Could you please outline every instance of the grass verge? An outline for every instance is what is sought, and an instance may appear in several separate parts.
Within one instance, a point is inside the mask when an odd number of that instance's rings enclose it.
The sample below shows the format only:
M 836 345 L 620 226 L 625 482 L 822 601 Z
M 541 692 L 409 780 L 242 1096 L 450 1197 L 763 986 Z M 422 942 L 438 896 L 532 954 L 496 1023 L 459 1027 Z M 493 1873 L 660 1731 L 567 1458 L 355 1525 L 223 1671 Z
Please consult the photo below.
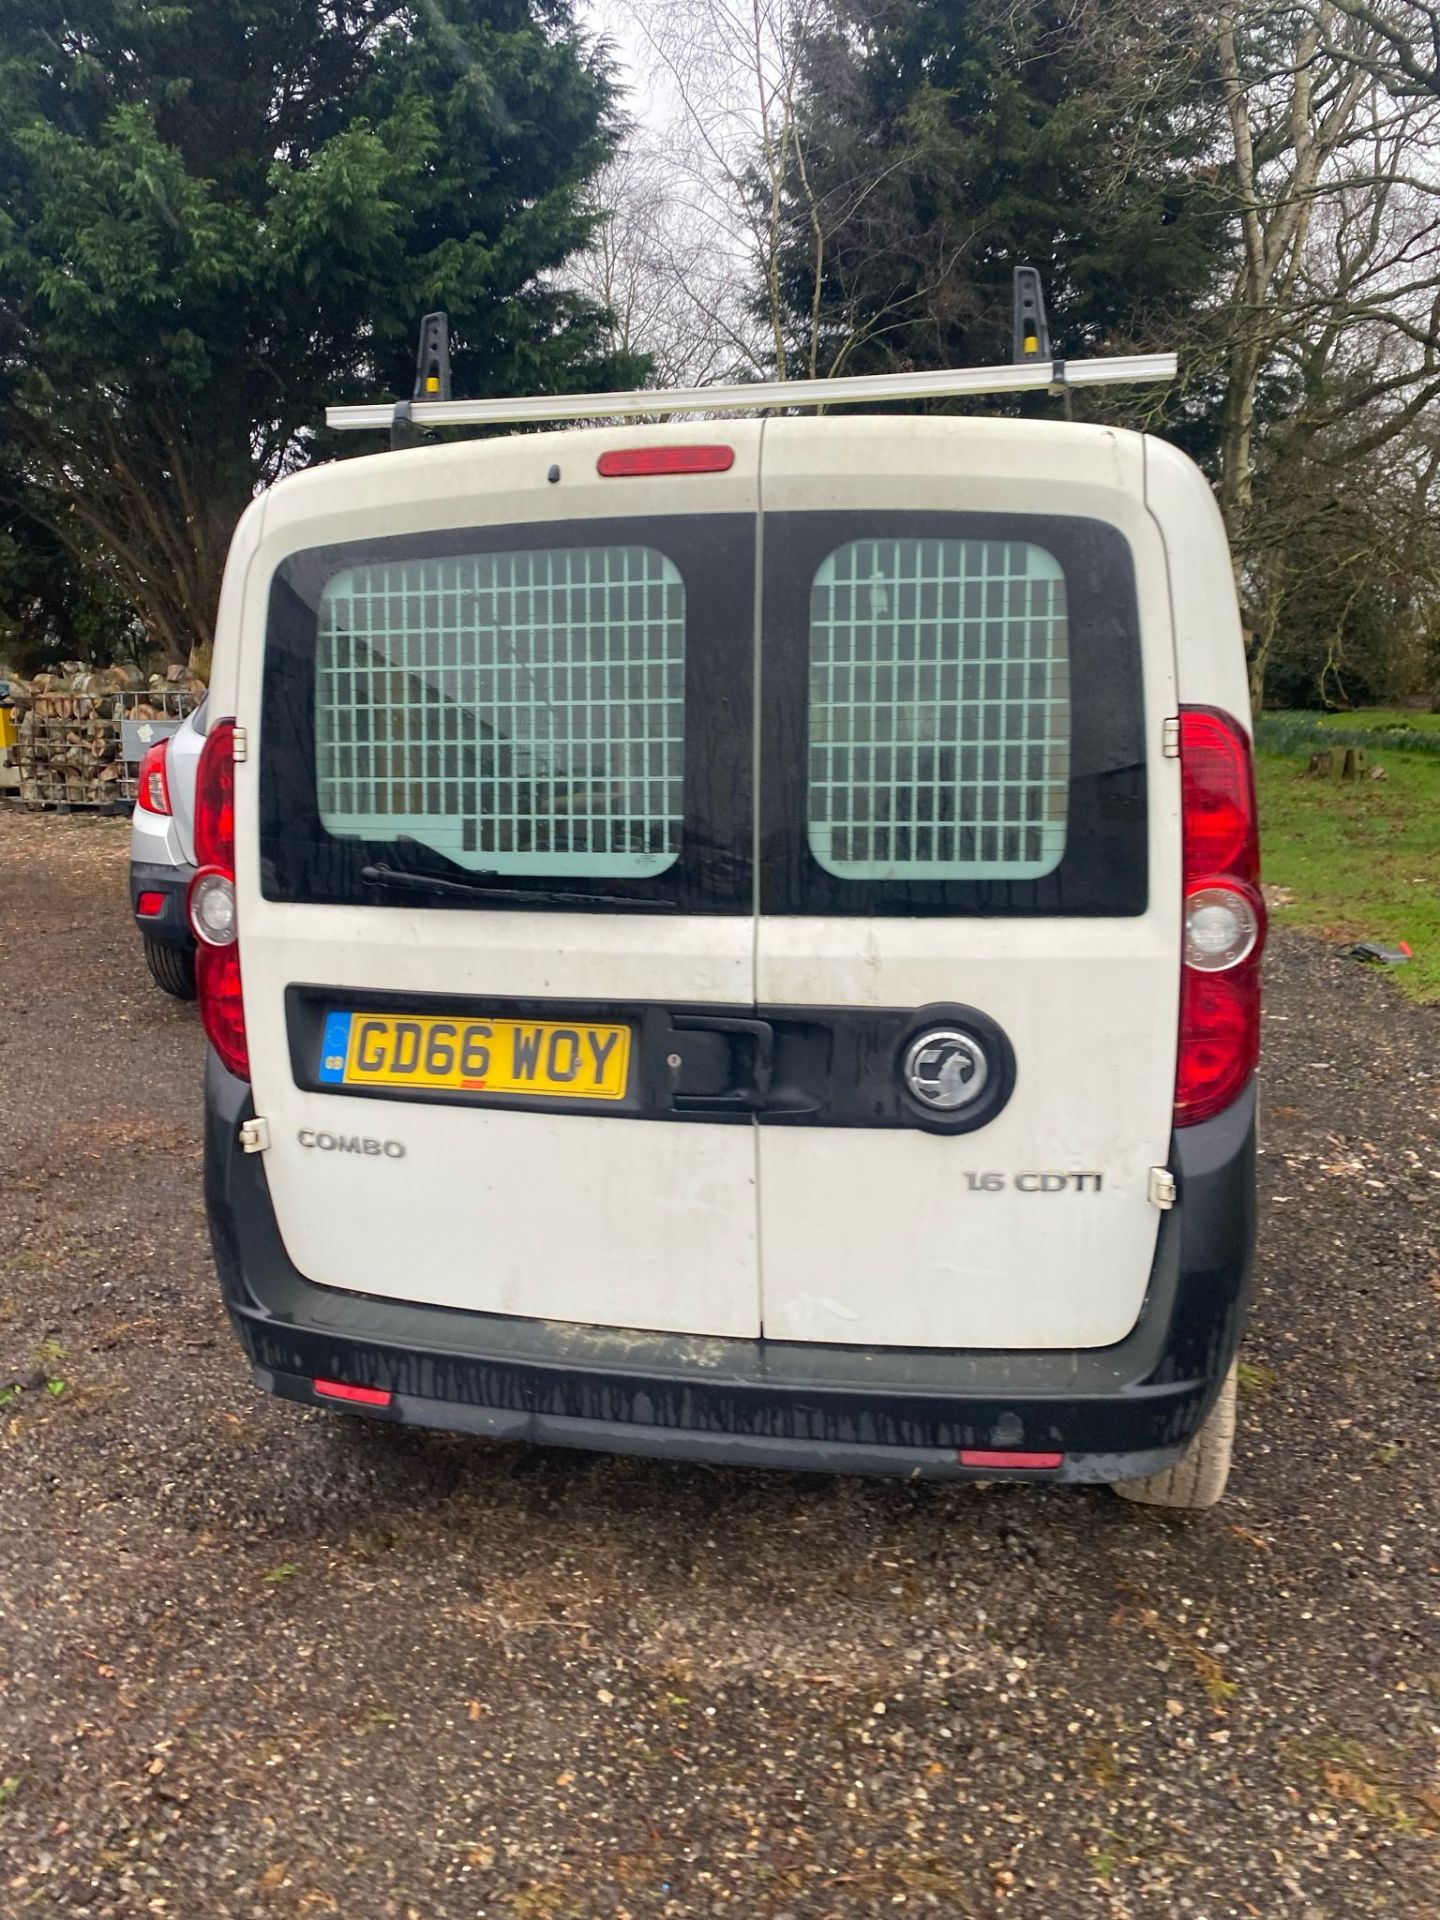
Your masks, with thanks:
M 1256 729 L 1257 746 L 1263 751 L 1287 754 L 1309 754 L 1325 748 L 1352 746 L 1365 748 L 1374 753 L 1396 749 L 1440 756 L 1440 714 L 1383 708 L 1348 712 L 1281 711 L 1262 715 Z
M 1281 714 L 1266 717 L 1258 735 L 1257 772 L 1266 884 L 1286 890 L 1292 898 L 1273 910 L 1275 919 L 1337 941 L 1375 937 L 1390 945 L 1406 940 L 1415 952 L 1411 964 L 1394 970 L 1393 977 L 1410 998 L 1440 1001 L 1440 751 L 1386 745 L 1388 729 L 1399 720 L 1440 744 L 1440 715 L 1373 713 L 1337 715 Z M 1343 783 L 1310 777 L 1305 769 L 1317 735 L 1323 745 L 1352 730 L 1370 749 L 1371 766 L 1384 768 L 1385 778 Z M 1273 750 L 1280 741 L 1291 743 L 1288 751 Z

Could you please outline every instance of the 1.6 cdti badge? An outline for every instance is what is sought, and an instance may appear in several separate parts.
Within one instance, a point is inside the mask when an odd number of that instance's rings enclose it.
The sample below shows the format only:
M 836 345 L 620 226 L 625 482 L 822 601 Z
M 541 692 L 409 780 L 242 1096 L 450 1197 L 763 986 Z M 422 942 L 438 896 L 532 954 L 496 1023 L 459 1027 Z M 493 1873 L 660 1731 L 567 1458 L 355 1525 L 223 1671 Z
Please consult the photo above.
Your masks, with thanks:
M 986 1053 L 972 1036 L 953 1028 L 925 1032 L 913 1041 L 905 1053 L 903 1071 L 908 1089 L 921 1104 L 938 1113 L 952 1113 L 970 1105 L 980 1096 L 990 1075 Z

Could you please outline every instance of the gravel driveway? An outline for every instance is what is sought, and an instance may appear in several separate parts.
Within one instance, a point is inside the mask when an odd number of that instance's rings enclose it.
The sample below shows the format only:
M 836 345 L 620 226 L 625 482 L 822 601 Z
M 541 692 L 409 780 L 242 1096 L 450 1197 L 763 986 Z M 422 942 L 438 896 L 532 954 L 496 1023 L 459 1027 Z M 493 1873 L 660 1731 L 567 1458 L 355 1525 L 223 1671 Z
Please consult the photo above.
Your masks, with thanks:
M 1127 1507 L 1103 1492 L 892 1484 L 616 1460 L 380 1429 L 266 1400 L 252 1389 L 218 1304 L 201 1209 L 199 1023 L 149 985 L 125 910 L 124 823 L 6 813 L 0 830 L 0 1915 L 347 1916 L 347 1920 L 592 1920 L 724 1914 L 826 1920 L 904 1911 L 1064 1920 L 1071 1916 L 1433 1917 L 1440 1912 L 1440 1547 L 1435 1446 L 1440 1375 L 1440 1020 L 1326 947 L 1281 937 L 1271 966 L 1262 1280 L 1247 1353 L 1237 1470 L 1225 1505 L 1190 1521 Z

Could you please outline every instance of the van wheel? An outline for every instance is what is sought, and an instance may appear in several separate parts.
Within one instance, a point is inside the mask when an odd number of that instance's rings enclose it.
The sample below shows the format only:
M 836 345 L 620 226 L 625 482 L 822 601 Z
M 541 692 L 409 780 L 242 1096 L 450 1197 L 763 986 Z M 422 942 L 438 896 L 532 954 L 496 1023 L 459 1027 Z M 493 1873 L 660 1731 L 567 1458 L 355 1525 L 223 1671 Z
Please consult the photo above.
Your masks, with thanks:
M 1236 1422 L 1237 1394 L 1237 1366 L 1233 1360 L 1215 1403 L 1181 1459 L 1165 1471 L 1140 1479 L 1113 1483 L 1114 1492 L 1127 1501 L 1181 1510 L 1201 1510 L 1214 1506 L 1222 1497 L 1229 1477 Z
M 164 992 L 180 1000 L 193 1000 L 196 996 L 195 965 L 194 955 L 188 950 L 167 945 L 145 937 L 143 942 L 146 963 L 153 980 Z

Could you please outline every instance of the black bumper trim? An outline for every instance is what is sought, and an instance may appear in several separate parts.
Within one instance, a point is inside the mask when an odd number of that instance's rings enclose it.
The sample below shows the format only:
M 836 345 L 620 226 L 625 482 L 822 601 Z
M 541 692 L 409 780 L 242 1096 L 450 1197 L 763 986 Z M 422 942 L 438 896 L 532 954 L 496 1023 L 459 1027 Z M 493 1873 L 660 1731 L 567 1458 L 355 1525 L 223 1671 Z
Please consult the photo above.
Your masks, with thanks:
M 165 863 L 131 862 L 129 872 L 131 910 L 136 927 L 145 938 L 163 945 L 192 950 L 196 943 L 188 921 L 186 906 L 189 884 L 196 870 L 192 865 L 176 866 Z M 139 895 L 147 891 L 159 891 L 165 896 L 165 906 L 159 915 L 142 917 L 138 911 Z
M 1105 1349 L 1026 1352 L 871 1349 L 646 1333 L 465 1312 L 343 1292 L 306 1281 L 284 1253 L 260 1155 L 239 1150 L 237 1128 L 252 1112 L 249 1086 L 229 1076 L 212 1053 L 207 1064 L 206 1191 L 212 1238 L 227 1306 L 262 1385 L 291 1399 L 314 1400 L 308 1382 L 325 1377 L 387 1389 L 397 1397 L 380 1418 L 571 1445 L 837 1470 L 959 1475 L 958 1448 L 1060 1449 L 1066 1464 L 1037 1478 L 1106 1480 L 1141 1476 L 1172 1463 L 1206 1414 L 1236 1346 L 1249 1288 L 1255 1222 L 1253 1089 L 1222 1116 L 1176 1135 L 1171 1153 L 1179 1200 L 1162 1219 L 1148 1293 L 1137 1325 L 1123 1341 Z
M 1146 1476 L 1172 1465 L 1180 1450 L 1177 1446 L 1120 1455 L 1067 1454 L 1058 1469 L 1001 1469 L 963 1466 L 954 1449 L 790 1439 L 560 1416 L 404 1396 L 386 1408 L 346 1406 L 315 1392 L 310 1379 L 255 1367 L 256 1384 L 275 1395 L 300 1403 L 395 1423 L 469 1433 L 493 1439 L 725 1465 L 931 1479 L 1095 1483 Z

